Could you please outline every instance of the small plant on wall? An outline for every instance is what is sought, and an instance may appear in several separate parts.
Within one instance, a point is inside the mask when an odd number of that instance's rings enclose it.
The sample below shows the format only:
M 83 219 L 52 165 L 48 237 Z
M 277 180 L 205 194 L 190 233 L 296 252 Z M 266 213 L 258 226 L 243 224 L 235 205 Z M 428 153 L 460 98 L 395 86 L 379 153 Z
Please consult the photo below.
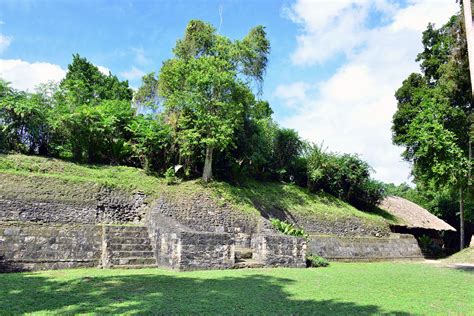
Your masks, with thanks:
M 320 256 L 309 254 L 307 254 L 306 259 L 306 266 L 309 267 L 325 267 L 329 266 L 329 261 L 326 259 Z
M 284 234 L 299 237 L 303 237 L 307 238 L 308 236 L 304 230 L 296 227 L 293 224 L 274 218 L 270 220 L 273 227 Z

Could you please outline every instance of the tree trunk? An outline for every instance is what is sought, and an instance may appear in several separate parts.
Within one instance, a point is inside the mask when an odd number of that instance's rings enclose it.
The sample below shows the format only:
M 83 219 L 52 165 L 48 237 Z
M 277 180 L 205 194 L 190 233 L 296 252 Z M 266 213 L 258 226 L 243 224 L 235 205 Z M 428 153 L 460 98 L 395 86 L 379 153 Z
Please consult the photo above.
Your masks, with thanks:
M 464 227 L 464 201 L 463 190 L 461 187 L 459 192 L 460 194 L 459 206 L 460 208 L 460 250 L 464 249 L 464 234 L 465 236 Z
M 206 154 L 204 167 L 202 179 L 204 182 L 208 182 L 212 180 L 212 164 L 213 152 L 213 148 L 209 146 L 207 146 L 206 149 Z

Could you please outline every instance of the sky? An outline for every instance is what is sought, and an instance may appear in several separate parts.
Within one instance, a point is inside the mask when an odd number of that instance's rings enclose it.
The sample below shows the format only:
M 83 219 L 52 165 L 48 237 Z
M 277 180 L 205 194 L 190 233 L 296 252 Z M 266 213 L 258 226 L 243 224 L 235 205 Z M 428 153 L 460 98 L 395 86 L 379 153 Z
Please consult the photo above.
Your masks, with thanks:
M 187 22 L 192 19 L 200 19 L 212 23 L 221 34 L 233 39 L 241 39 L 255 25 L 265 26 L 272 47 L 261 98 L 268 100 L 274 111 L 274 118 L 281 126 L 297 130 L 302 137 L 334 152 L 358 154 L 374 168 L 374 179 L 398 184 L 411 181 L 409 164 L 401 159 L 402 148 L 394 146 L 391 141 L 391 121 L 397 105 L 393 94 L 410 73 L 419 71 L 416 55 L 422 50 L 421 35 L 429 22 L 440 26 L 460 9 L 455 0 L 299 0 L 175 0 L 171 1 L 93 0 L 0 0 L 0 78 L 11 82 L 11 86 L 17 89 L 32 91 L 37 84 L 63 78 L 74 53 L 78 53 L 96 65 L 105 73 L 112 72 L 135 88 L 139 88 L 142 75 L 151 72 L 158 72 L 164 60 L 172 57 L 172 50 L 177 39 L 183 36 Z

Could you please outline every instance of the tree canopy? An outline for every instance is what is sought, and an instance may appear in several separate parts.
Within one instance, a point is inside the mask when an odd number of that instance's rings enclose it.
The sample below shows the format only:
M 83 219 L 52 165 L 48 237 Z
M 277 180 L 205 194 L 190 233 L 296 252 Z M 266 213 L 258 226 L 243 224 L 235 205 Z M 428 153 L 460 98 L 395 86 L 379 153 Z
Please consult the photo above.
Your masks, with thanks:
M 418 186 L 425 192 L 437 192 L 446 196 L 446 191 L 460 192 L 460 199 L 461 207 L 466 202 L 471 206 L 473 199 L 473 191 L 470 185 L 469 174 L 473 162 L 469 158 L 469 143 L 473 109 L 472 105 L 466 42 L 462 16 L 456 14 L 446 24 L 438 28 L 431 24 L 427 28 L 422 37 L 423 51 L 418 55 L 416 60 L 420 63 L 421 73 L 414 73 L 409 76 L 395 94 L 398 104 L 398 108 L 393 118 L 393 142 L 406 148 L 402 156 L 413 164 L 412 173 Z M 448 209 L 444 209 L 445 215 L 453 212 L 453 202 Z M 447 195 L 452 197 L 453 193 Z
M 355 155 L 324 153 L 302 139 L 295 130 L 280 127 L 272 118 L 273 111 L 270 104 L 261 98 L 261 90 L 270 50 L 270 45 L 263 26 L 253 27 L 243 39 L 232 40 L 218 33 L 212 25 L 198 20 L 191 20 L 186 28 L 183 38 L 177 40 L 173 57 L 165 61 L 157 73 L 149 73 L 142 78 L 142 84 L 135 93 L 126 82 L 111 73 L 104 74 L 91 62 L 77 54 L 73 55 L 66 76 L 61 82 L 42 85 L 33 93 L 15 90 L 6 82 L 0 80 L 0 151 L 33 154 L 63 158 L 82 163 L 120 164 L 141 167 L 149 174 L 176 177 L 175 170 L 179 170 L 179 177 L 184 180 L 201 176 L 204 181 L 209 181 L 212 177 L 242 185 L 248 177 L 268 181 L 283 181 L 309 188 L 313 192 L 322 190 L 339 197 L 366 211 L 374 206 L 383 195 L 382 186 L 370 178 L 371 167 Z

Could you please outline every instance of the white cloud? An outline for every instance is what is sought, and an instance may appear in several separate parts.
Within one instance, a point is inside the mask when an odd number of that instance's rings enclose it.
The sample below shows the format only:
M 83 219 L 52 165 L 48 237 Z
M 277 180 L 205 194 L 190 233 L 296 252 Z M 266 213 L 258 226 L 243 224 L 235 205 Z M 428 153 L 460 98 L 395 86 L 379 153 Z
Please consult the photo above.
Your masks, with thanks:
M 32 92 L 38 84 L 45 83 L 52 81 L 59 82 L 66 76 L 66 70 L 63 69 L 58 65 L 45 62 L 34 62 L 32 63 L 18 59 L 0 59 L 0 78 L 10 82 L 12 87 L 20 90 Z M 101 73 L 109 76 L 110 69 L 100 65 L 96 65 Z
M 135 62 L 140 65 L 146 65 L 150 63 L 151 61 L 146 55 L 145 50 L 142 48 L 131 48 L 132 51 L 135 55 Z
M 98 65 L 96 65 L 96 66 L 101 73 L 107 76 L 108 76 L 111 71 L 111 70 L 106 67 Z
M 310 65 L 324 61 L 338 53 L 345 54 L 347 61 L 325 82 L 298 82 L 277 87 L 275 95 L 292 108 L 296 101 L 301 105 L 296 113 L 283 120 L 282 125 L 298 130 L 303 137 L 318 143 L 324 142 L 332 151 L 358 153 L 373 166 L 376 172 L 375 178 L 385 181 L 398 183 L 408 181 L 410 166 L 399 157 L 403 149 L 391 145 L 391 120 L 396 108 L 395 91 L 409 74 L 420 69 L 414 60 L 417 53 L 421 51 L 421 32 L 429 22 L 444 23 L 459 7 L 454 1 L 423 0 L 411 1 L 406 8 L 397 8 L 387 1 L 307 1 L 301 0 L 292 6 L 292 11 L 288 16 L 297 23 L 301 24 L 303 31 L 298 40 L 298 45 L 292 57 L 294 63 Z M 369 14 L 374 12 L 383 13 L 384 24 L 370 28 L 366 27 Z M 343 19 L 350 19 L 354 15 L 354 21 L 350 22 L 354 28 L 344 25 Z M 354 44 L 353 36 L 364 45 Z M 311 41 L 315 34 L 321 35 L 323 39 L 316 38 Z M 308 37 L 308 43 L 302 43 L 304 37 Z
M 126 71 L 120 73 L 120 75 L 126 79 L 130 80 L 134 80 L 142 78 L 145 74 L 145 72 L 141 70 L 134 66 L 132 66 L 132 67 L 130 70 Z
M 425 30 L 429 22 L 434 23 L 439 26 L 447 22 L 447 18 L 458 10 L 459 10 L 459 5 L 454 2 L 456 1 L 432 0 L 420 0 L 416 1 L 412 1 L 412 5 L 406 8 L 399 10 L 394 18 L 394 21 L 390 27 L 394 30 L 401 30 L 406 29 L 421 32 Z
M 365 45 L 367 29 L 366 22 L 370 12 L 375 11 L 382 14 L 387 14 L 393 12 L 396 7 L 386 0 L 369 1 L 367 0 L 335 0 L 331 1 L 323 0 L 299 0 L 292 6 L 284 10 L 285 15 L 293 21 L 302 26 L 302 33 L 296 37 L 298 45 L 295 51 L 291 56 L 294 63 L 300 65 L 305 65 L 320 64 L 336 56 L 341 53 L 348 55 L 355 49 Z
M 295 82 L 288 85 L 280 85 L 276 88 L 275 95 L 280 98 L 283 99 L 286 105 L 291 107 L 299 105 L 302 102 L 304 102 L 307 96 L 307 91 L 311 89 L 312 86 L 310 84 L 303 82 Z
M 0 78 L 10 82 L 12 87 L 21 90 L 25 90 L 33 91 L 36 86 L 41 83 L 45 83 L 49 81 L 58 81 L 65 77 L 66 71 L 59 66 L 54 64 L 42 62 L 35 62 L 31 63 L 17 59 L 0 59 Z
M 0 53 L 1 53 L 7 49 L 11 43 L 12 39 L 11 37 L 0 34 Z

